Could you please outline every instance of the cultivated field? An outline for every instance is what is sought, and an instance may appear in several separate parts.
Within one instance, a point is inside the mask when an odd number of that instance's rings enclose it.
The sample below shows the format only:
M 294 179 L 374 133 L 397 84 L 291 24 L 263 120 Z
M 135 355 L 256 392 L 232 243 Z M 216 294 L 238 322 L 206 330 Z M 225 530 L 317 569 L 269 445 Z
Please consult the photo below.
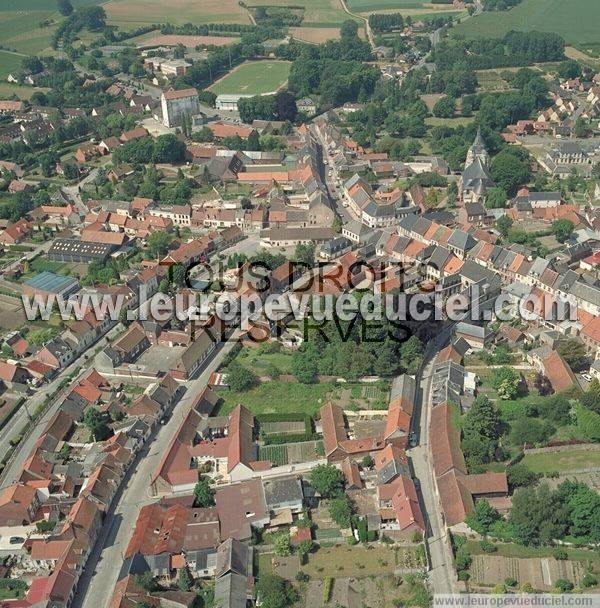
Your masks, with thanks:
M 547 591 L 551 590 L 558 579 L 566 579 L 572 582 L 577 586 L 585 572 L 584 564 L 578 561 L 562 560 L 557 560 L 552 557 L 526 558 L 517 558 L 494 555 L 474 555 L 471 567 L 471 582 L 476 585 L 489 586 L 504 582 L 505 578 L 513 578 L 518 581 L 519 585 L 530 583 L 533 588 Z
M 476 74 L 479 86 L 486 92 L 500 91 L 504 91 L 510 88 L 507 82 L 502 77 L 498 70 L 481 70 L 476 72 Z
M 137 48 L 143 48 L 163 46 L 174 46 L 181 44 L 188 48 L 194 48 L 198 46 L 225 46 L 240 41 L 237 37 L 218 36 L 172 35 L 157 35 L 151 34 L 150 37 L 138 37 Z
M 288 464 L 298 464 L 318 460 L 322 457 L 322 441 L 309 441 L 307 442 L 302 442 L 263 446 L 259 446 L 259 460 L 269 460 L 276 466 L 280 466 Z
M 162 2 L 158 0 L 112 0 L 104 5 L 108 18 L 109 23 L 116 24 L 126 29 L 145 24 L 169 22 L 175 24 L 192 23 L 196 24 L 209 23 L 250 23 L 248 12 L 235 0 L 171 0 L 167 2 Z
M 19 69 L 22 61 L 24 57 L 19 55 L 5 51 L 0 51 L 0 80 L 5 80 L 9 73 L 13 73 Z
M 250 7 L 265 5 L 274 6 L 282 6 L 305 7 L 303 25 L 316 25 L 328 26 L 339 25 L 346 20 L 351 18 L 342 8 L 340 0 L 270 0 L 266 2 L 263 0 L 248 0 L 246 4 Z
M 510 10 L 498 12 L 486 12 L 476 16 L 456 26 L 455 32 L 470 37 L 483 37 L 496 38 L 501 37 L 510 30 L 529 31 L 535 30 L 558 33 L 569 43 L 583 46 L 587 43 L 595 43 L 600 42 L 600 31 L 598 27 L 600 20 L 600 3 L 596 0 L 570 0 L 566 2 L 562 0 L 523 0 L 523 2 Z
M 0 315 L 0 327 L 6 330 L 15 330 L 22 326 L 26 320 L 20 298 L 14 298 L 0 293 L 0 308 L 2 311 L 2 315 Z
M 290 33 L 295 39 L 316 44 L 320 44 L 330 40 L 335 40 L 340 38 L 340 30 L 336 27 L 290 27 Z
M 51 39 L 55 26 L 48 26 L 40 27 L 41 22 L 50 19 L 53 11 L 6 11 L 0 10 L 0 43 L 3 47 L 23 53 L 30 54 L 35 54 L 49 47 Z
M 353 11 L 358 12 L 369 12 L 391 10 L 397 10 L 402 12 L 402 9 L 410 9 L 423 8 L 426 3 L 418 0 L 376 0 L 372 1 L 366 0 L 348 0 L 348 8 Z
M 247 94 L 258 95 L 277 91 L 283 85 L 287 82 L 291 65 L 290 62 L 265 60 L 267 61 L 249 61 L 242 64 L 217 81 L 209 89 L 217 95 L 222 94 Z

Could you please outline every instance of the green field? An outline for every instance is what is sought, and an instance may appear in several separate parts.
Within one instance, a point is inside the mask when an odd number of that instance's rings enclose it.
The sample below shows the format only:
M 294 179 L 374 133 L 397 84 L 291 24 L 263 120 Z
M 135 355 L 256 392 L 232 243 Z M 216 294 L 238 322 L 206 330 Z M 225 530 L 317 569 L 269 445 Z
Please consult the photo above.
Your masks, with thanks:
M 57 5 L 56 0 L 3 0 L 0 4 L 0 11 L 55 11 Z M 94 5 L 99 3 L 99 0 L 70 0 L 74 8 Z
M 53 13 L 50 11 L 22 11 L 18 12 L 0 11 L 0 43 L 3 47 L 30 54 L 37 53 L 47 48 L 50 44 L 51 36 L 56 26 L 50 26 L 40 27 L 40 23 L 46 19 L 50 19 Z
M 425 123 L 429 126 L 448 126 L 452 127 L 461 126 L 465 126 L 474 121 L 474 117 L 457 117 L 449 118 L 433 117 L 434 116 L 425 118 Z
M 247 24 L 251 23 L 248 11 L 236 0 L 171 0 L 167 2 L 162 2 L 158 0 L 109 0 L 104 6 L 108 19 L 109 24 L 113 24 L 126 29 L 132 29 L 141 25 L 157 23 L 169 23 L 178 24 L 191 23 L 195 24 L 214 23 L 240 23 Z
M 304 7 L 304 17 L 302 26 L 321 25 L 325 26 L 338 25 L 351 18 L 342 8 L 340 0 L 270 0 L 266 3 L 265 0 L 249 0 L 245 3 L 250 7 L 267 5 L 270 6 L 283 6 Z
M 277 91 L 283 85 L 287 82 L 291 66 L 290 62 L 265 60 L 267 61 L 247 61 L 226 75 L 211 86 L 210 90 L 217 95 L 222 94 L 249 94 L 258 95 Z
M 456 26 L 455 32 L 469 37 L 484 37 L 497 38 L 501 37 L 510 30 L 527 31 L 535 30 L 559 33 L 568 43 L 580 45 L 600 42 L 600 2 L 596 0 L 525 0 L 520 4 L 508 11 L 482 13 Z
M 528 468 L 537 473 L 560 472 L 564 471 L 588 469 L 600 467 L 600 451 L 596 451 L 576 447 L 566 451 L 559 452 L 532 454 L 528 454 L 524 457 L 523 462 Z
M 13 73 L 19 70 L 23 57 L 9 52 L 4 51 L 0 51 L 0 80 L 4 81 L 9 73 Z
M 223 391 L 220 395 L 224 401 L 219 410 L 220 415 L 226 414 L 233 410 L 237 404 L 242 404 L 255 414 L 268 413 L 295 413 L 300 412 L 313 415 L 326 403 L 328 394 L 333 390 L 331 384 L 323 383 L 309 385 L 296 382 L 287 382 L 277 380 L 263 383 L 245 392 Z
M 348 0 L 348 8 L 353 11 L 358 12 L 371 12 L 379 10 L 386 10 L 397 9 L 401 12 L 404 9 L 414 9 L 423 8 L 424 2 L 416 0 L 376 0 L 372 2 L 368 0 Z

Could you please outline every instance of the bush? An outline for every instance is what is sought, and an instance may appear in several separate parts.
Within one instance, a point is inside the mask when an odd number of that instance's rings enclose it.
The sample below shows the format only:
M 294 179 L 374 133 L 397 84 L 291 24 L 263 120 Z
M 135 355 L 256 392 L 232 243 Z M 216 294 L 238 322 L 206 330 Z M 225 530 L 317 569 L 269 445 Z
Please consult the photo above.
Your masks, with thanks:
M 518 583 L 517 580 L 511 577 L 507 577 L 504 582 L 507 587 L 516 587 Z
M 581 585 L 585 588 L 594 587 L 598 585 L 598 580 L 595 575 L 594 575 L 590 573 L 586 573 L 582 578 L 581 581 Z
M 470 575 L 468 571 L 464 570 L 462 570 L 458 572 L 458 580 L 461 581 L 467 581 L 470 579 Z
M 553 553 L 553 557 L 557 560 L 566 560 L 568 559 L 568 555 L 565 549 L 556 549 Z
M 323 596 L 322 594 L 323 603 L 328 603 L 331 597 L 333 581 L 332 577 L 325 577 L 323 584 Z
M 466 550 L 462 549 L 457 553 L 455 560 L 455 564 L 457 571 L 468 570 L 471 564 L 472 559 L 469 553 Z
M 498 548 L 494 544 L 489 541 L 485 540 L 481 540 L 480 545 L 481 549 L 486 553 L 493 553 L 497 552 Z
M 299 570 L 295 576 L 296 581 L 301 582 L 307 582 L 310 580 L 310 576 L 305 572 L 301 570 Z
M 558 579 L 555 584 L 556 589 L 560 591 L 565 592 L 571 591 L 574 587 L 573 583 L 566 579 Z

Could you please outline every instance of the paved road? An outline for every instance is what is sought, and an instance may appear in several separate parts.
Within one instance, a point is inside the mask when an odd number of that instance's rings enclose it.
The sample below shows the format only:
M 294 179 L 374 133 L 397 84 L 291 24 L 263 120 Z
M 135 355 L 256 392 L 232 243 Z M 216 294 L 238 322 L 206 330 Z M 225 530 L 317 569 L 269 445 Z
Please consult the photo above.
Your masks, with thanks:
M 447 530 L 442 519 L 442 512 L 432 463 L 430 448 L 429 425 L 431 408 L 430 403 L 430 391 L 431 387 L 433 362 L 431 361 L 425 366 L 418 389 L 416 409 L 420 410 L 419 444 L 409 452 L 412 462 L 415 476 L 419 481 L 422 500 L 428 526 L 427 535 L 431 569 L 428 575 L 431 589 L 433 593 L 450 593 L 454 591 L 454 585 L 456 578 Z
M 119 575 L 123 560 L 123 556 L 131 537 L 141 507 L 157 500 L 149 495 L 150 479 L 183 419 L 191 407 L 193 400 L 206 386 L 211 375 L 221 364 L 224 358 L 234 346 L 235 340 L 231 339 L 220 347 L 204 366 L 200 374 L 197 378 L 186 383 L 186 393 L 175 407 L 171 417 L 165 425 L 159 425 L 157 433 L 151 437 L 130 468 L 122 484 L 104 521 L 100 537 L 89 558 L 84 572 L 79 582 L 77 592 L 72 603 L 72 608 L 105 608 L 109 602 Z
M 322 163 L 321 168 L 321 178 L 327 189 L 331 201 L 333 202 L 335 210 L 343 225 L 354 219 L 355 219 L 348 208 L 343 206 L 342 197 L 342 182 L 332 156 L 327 148 L 325 140 L 320 131 L 314 124 L 309 126 L 321 149 L 322 161 L 327 161 L 327 164 Z
M 80 214 L 86 215 L 89 211 L 82 201 L 80 194 L 80 190 L 88 183 L 94 180 L 98 174 L 98 168 L 91 170 L 89 174 L 77 183 L 70 186 L 62 186 L 62 192 L 74 203 L 77 210 Z

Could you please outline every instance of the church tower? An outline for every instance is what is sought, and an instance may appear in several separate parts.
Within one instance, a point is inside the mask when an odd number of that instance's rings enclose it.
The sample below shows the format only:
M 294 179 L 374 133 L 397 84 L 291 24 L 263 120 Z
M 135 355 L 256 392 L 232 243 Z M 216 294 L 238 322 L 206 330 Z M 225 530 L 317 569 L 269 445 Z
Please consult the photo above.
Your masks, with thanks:
M 472 164 L 477 159 L 479 159 L 483 167 L 489 168 L 489 155 L 485 146 L 485 143 L 481 134 L 480 128 L 478 128 L 475 139 L 468 151 L 465 164 L 465 168 Z

